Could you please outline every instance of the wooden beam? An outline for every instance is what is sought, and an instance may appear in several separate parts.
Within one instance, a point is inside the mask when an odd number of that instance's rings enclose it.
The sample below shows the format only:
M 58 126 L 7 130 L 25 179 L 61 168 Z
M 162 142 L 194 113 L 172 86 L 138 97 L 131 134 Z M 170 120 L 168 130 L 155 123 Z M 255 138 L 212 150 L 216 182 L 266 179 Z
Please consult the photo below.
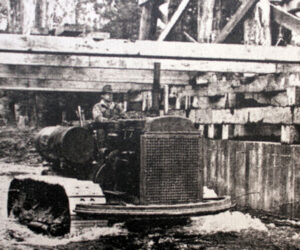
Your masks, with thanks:
M 133 42 L 126 40 L 112 40 L 94 41 L 93 39 L 49 36 L 27 36 L 8 34 L 0 34 L 0 51 L 36 53 L 61 54 L 104 56 L 119 57 L 117 56 L 127 57 L 150 58 L 172 59 L 205 60 L 207 59 L 221 61 L 235 61 L 250 62 L 279 63 L 300 63 L 300 47 L 249 46 L 232 44 L 208 44 L 177 42 L 138 41 Z
M 83 33 L 84 31 L 84 27 L 83 25 L 73 24 L 64 24 L 62 25 L 61 25 L 56 28 L 55 29 L 55 36 L 77 36 Z
M 150 1 L 154 1 L 152 0 L 139 0 L 138 2 L 139 6 L 141 6 L 145 4 Z
M 280 8 L 272 4 L 270 4 L 271 8 L 273 12 L 273 17 L 275 21 L 276 22 L 280 25 L 284 26 L 285 28 L 289 29 L 298 33 L 300 33 L 300 18 L 287 12 Z
M 214 80 L 212 82 L 208 79 L 209 83 L 205 87 L 200 86 L 196 89 L 194 94 L 200 96 L 223 96 L 227 93 L 260 93 L 261 95 L 266 94 L 270 92 L 285 92 L 287 87 L 294 86 L 300 86 L 300 83 L 296 76 L 297 74 L 290 74 L 294 77 L 287 77 L 287 75 L 283 74 L 280 76 L 275 75 L 271 74 L 273 75 L 268 75 L 258 76 L 251 81 L 245 83 L 242 79 L 238 80 L 239 79 L 233 80 L 226 80 L 218 81 Z M 291 78 L 291 80 L 288 79 Z
M 191 42 L 197 43 L 197 40 L 196 40 L 190 35 L 185 31 L 183 33 L 187 39 L 188 40 Z
M 242 4 L 236 12 L 231 18 L 225 26 L 217 37 L 215 41 L 215 43 L 221 43 L 225 41 L 228 36 L 234 29 L 237 25 L 239 23 L 249 10 L 258 0 L 248 0 L 243 2 Z
M 109 83 L 101 82 L 79 81 L 71 81 L 65 80 L 67 81 L 48 80 L 30 79 L 4 78 L 0 78 L 0 89 L 7 90 L 33 91 L 55 91 L 64 92 L 68 91 L 73 92 L 101 92 L 104 86 Z M 129 90 L 151 90 L 153 84 L 145 84 L 123 83 L 121 84 L 117 82 L 113 83 L 111 82 L 108 84 L 112 86 L 112 91 L 118 93 L 125 93 Z
M 155 62 L 161 63 L 161 70 L 171 71 L 200 72 L 200 71 L 207 72 L 239 72 L 244 73 L 244 72 L 267 73 L 288 72 L 289 68 L 282 67 L 284 64 L 248 62 L 237 62 L 233 61 L 229 65 L 228 61 L 184 59 L 181 60 L 161 58 L 131 57 L 102 56 L 82 55 L 70 55 L 72 54 L 64 55 L 59 54 L 29 53 L 24 53 L 0 52 L 0 64 L 19 65 L 53 66 L 62 67 L 75 67 L 113 69 L 127 69 L 148 70 L 152 70 Z M 300 71 L 299 67 L 292 67 L 290 71 L 295 72 Z
M 135 70 L 127 69 L 129 70 L 115 69 L 87 68 L 59 67 L 36 66 L 10 65 L 0 65 L 0 77 L 5 78 L 17 78 L 40 79 L 48 80 L 69 81 L 105 82 L 109 83 L 110 82 L 129 83 L 149 84 L 153 82 L 153 70 Z M 161 74 L 160 80 L 162 84 L 187 84 L 190 79 L 190 75 L 183 72 L 173 71 L 163 71 Z
M 158 41 L 164 41 L 175 26 L 178 22 L 182 16 L 184 12 L 187 8 L 190 1 L 191 0 L 182 0 L 180 4 L 175 12 L 172 17 L 168 24 L 167 24 L 165 28 L 160 35 L 158 39 Z
M 155 35 L 157 23 L 157 19 L 159 15 L 158 5 L 156 1 L 153 0 L 145 2 L 142 6 L 142 11 L 140 21 L 139 36 L 139 40 L 149 40 L 153 39 L 154 35 Z
M 256 107 L 254 108 L 230 109 L 209 109 L 201 110 L 201 109 L 190 112 L 190 116 L 194 118 L 193 119 L 195 123 L 206 124 L 239 124 L 254 123 L 277 124 L 292 124 L 295 120 L 295 112 L 292 112 L 289 107 Z M 300 116 L 297 115 L 298 120 L 300 120 Z

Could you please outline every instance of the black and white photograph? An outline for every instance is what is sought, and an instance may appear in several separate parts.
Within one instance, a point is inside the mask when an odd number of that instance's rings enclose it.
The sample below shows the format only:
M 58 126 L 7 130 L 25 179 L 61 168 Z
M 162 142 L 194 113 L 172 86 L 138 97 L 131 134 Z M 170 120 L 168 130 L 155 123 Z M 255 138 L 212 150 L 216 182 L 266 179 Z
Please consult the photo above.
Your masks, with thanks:
M 252 249 L 297 250 L 300 246 L 300 0 L 0 0 L 0 249 L 31 250 L 163 249 L 217 249 Z

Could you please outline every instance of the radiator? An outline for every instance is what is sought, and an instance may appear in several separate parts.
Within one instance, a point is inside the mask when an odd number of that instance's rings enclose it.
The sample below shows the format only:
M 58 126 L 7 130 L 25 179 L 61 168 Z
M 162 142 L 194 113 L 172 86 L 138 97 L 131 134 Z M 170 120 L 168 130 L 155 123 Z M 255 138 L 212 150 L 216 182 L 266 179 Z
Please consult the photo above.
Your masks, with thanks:
M 203 194 L 203 175 L 199 157 L 200 157 L 199 149 L 200 137 L 198 131 L 188 131 L 184 132 L 155 132 L 145 133 L 141 138 L 141 158 L 140 181 L 140 200 L 141 204 L 175 204 L 197 202 L 202 200 Z

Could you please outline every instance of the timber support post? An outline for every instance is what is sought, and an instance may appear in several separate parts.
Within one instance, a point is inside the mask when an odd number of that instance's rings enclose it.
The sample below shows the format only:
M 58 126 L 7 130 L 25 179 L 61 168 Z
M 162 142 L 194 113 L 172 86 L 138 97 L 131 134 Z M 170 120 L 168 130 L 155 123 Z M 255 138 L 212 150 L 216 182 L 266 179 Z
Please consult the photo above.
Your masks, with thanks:
M 154 63 L 154 75 L 152 91 L 152 108 L 154 112 L 158 114 L 159 112 L 160 94 L 160 72 L 161 64 L 159 63 Z
M 156 31 L 157 21 L 159 14 L 158 6 L 158 1 L 150 0 L 142 4 L 142 12 L 140 21 L 139 36 L 139 40 L 152 40 L 154 37 Z

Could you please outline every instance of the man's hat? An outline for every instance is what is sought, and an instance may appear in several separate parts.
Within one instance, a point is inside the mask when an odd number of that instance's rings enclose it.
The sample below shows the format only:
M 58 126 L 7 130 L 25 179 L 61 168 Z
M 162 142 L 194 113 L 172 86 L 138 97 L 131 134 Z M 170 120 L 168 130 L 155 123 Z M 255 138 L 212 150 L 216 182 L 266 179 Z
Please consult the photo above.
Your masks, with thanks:
M 105 85 L 102 90 L 102 93 L 105 93 L 103 94 L 108 93 L 112 93 L 112 89 L 111 85 Z

